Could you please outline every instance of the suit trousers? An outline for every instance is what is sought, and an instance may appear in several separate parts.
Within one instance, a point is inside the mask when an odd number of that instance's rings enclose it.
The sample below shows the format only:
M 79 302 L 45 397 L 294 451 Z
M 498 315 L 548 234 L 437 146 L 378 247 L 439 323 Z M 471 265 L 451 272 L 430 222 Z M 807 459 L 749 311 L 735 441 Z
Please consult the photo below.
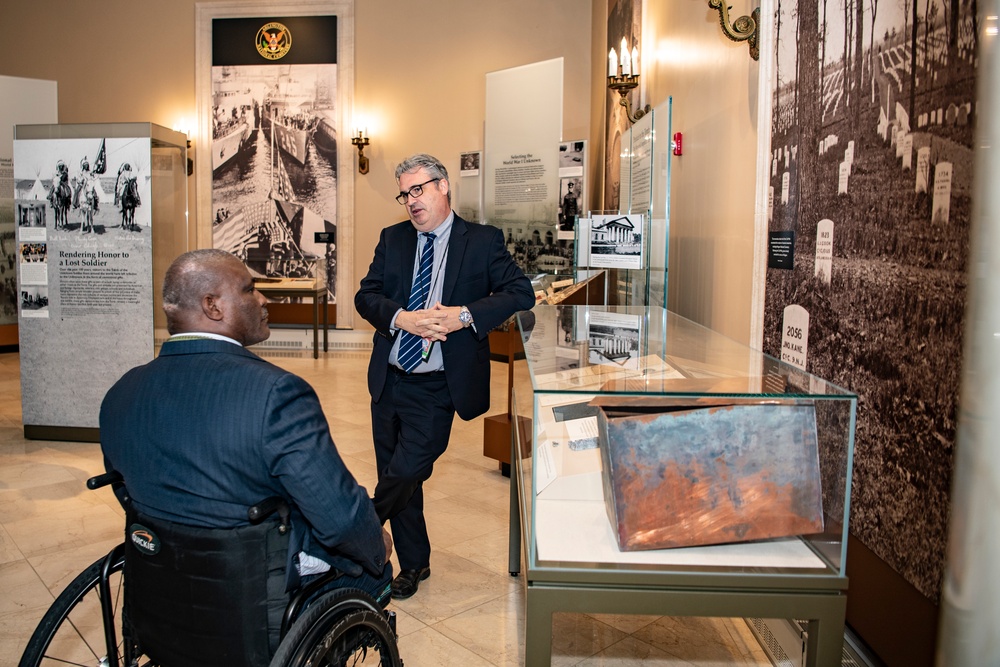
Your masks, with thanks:
M 381 397 L 371 405 L 374 443 L 378 476 L 374 497 L 376 511 L 381 521 L 389 520 L 400 571 L 429 567 L 430 544 L 423 512 L 423 482 L 430 478 L 434 463 L 447 449 L 455 411 L 443 372 L 420 374 L 407 374 L 391 365 Z

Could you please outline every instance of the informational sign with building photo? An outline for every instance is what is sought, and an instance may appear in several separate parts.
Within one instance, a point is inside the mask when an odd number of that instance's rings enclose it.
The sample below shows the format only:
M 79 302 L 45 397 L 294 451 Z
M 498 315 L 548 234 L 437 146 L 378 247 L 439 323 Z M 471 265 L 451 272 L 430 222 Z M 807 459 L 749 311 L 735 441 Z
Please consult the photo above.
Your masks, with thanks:
M 599 365 L 610 365 L 632 370 L 637 370 L 640 351 L 642 320 L 639 315 L 595 311 L 589 313 L 588 329 L 589 363 Z
M 593 215 L 591 222 L 589 238 L 590 243 L 589 254 L 591 267 L 630 269 L 643 269 L 643 215 L 634 215 Z

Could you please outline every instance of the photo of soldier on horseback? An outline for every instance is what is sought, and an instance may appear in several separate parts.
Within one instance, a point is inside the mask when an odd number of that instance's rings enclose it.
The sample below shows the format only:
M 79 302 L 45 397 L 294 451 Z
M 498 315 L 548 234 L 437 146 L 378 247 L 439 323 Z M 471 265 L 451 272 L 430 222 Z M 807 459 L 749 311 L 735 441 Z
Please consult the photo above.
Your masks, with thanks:
M 80 162 L 81 173 L 76 182 L 73 197 L 73 208 L 82 210 L 81 233 L 94 233 L 94 214 L 99 210 L 99 199 L 97 179 L 97 175 L 91 171 L 88 159 L 84 157 Z
M 135 223 L 135 209 L 141 205 L 137 177 L 129 163 L 125 161 L 119 169 L 115 187 L 115 205 L 120 207 L 121 215 L 121 228 L 131 231 L 140 231 L 139 225 Z
M 66 229 L 68 221 L 68 212 L 72 198 L 72 191 L 69 184 L 69 170 L 63 160 L 58 160 L 52 180 L 52 185 L 47 198 L 54 211 L 54 229 Z

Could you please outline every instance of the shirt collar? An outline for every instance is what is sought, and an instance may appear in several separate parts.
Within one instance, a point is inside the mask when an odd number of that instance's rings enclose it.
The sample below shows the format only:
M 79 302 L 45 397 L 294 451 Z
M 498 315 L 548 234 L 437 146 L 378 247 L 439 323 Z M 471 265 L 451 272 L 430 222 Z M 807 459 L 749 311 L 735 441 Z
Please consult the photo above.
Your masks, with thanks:
M 243 347 L 241 343 L 229 337 L 219 334 L 204 332 L 185 332 L 172 335 L 167 341 L 195 339 L 210 339 L 224 341 Z

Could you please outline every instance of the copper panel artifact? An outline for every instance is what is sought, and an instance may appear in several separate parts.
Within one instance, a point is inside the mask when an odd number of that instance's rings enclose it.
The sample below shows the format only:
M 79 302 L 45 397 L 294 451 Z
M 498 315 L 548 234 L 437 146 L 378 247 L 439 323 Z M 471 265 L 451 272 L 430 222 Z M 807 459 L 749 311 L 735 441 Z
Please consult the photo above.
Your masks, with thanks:
M 737 404 L 716 399 L 686 399 L 686 406 L 666 398 L 659 406 L 649 404 L 649 400 L 600 397 L 599 425 L 606 507 L 620 547 L 624 551 L 730 543 L 822 532 L 823 523 L 815 412 L 812 404 Z

